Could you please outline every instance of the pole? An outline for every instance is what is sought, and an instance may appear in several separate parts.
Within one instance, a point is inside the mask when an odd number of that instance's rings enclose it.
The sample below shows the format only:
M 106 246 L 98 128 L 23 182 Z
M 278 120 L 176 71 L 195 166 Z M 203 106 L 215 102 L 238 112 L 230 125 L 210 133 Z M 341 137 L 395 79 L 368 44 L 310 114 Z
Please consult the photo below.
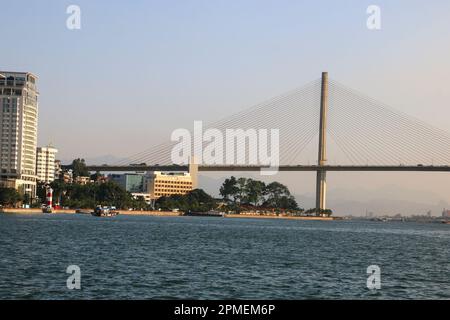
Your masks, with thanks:
M 318 155 L 318 166 L 321 167 L 326 165 L 326 123 L 327 119 L 328 99 L 328 73 L 323 71 L 322 76 L 321 91 L 320 114 L 319 140 Z M 326 209 L 326 170 L 317 170 L 316 191 L 316 213 L 320 214 L 323 209 Z

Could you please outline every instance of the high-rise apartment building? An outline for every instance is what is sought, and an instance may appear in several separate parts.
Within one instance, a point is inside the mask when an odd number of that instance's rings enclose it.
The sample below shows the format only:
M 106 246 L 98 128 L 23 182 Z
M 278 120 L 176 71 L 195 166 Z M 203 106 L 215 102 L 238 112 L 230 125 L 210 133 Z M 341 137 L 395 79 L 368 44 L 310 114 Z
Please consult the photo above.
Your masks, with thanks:
M 0 186 L 14 187 L 21 192 L 34 198 L 36 193 L 36 158 L 37 136 L 38 106 L 38 91 L 36 85 L 37 77 L 31 73 L 25 72 L 14 72 L 0 71 Z
M 59 151 L 51 145 L 44 147 L 37 147 L 36 166 L 36 170 L 37 180 L 42 182 L 49 183 L 55 180 L 56 164 L 56 153 Z

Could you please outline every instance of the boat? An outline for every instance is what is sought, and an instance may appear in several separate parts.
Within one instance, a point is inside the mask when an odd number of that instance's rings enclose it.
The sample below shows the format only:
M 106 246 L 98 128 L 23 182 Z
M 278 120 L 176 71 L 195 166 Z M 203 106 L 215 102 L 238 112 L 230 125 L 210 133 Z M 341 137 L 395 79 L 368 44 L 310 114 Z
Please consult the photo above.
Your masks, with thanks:
M 89 211 L 84 210 L 80 209 L 76 209 L 75 212 L 77 214 L 91 214 L 91 212 Z
M 42 208 L 42 212 L 45 213 L 52 213 L 53 211 L 52 207 L 50 206 L 43 206 Z
M 119 213 L 116 209 L 115 207 L 111 206 L 110 207 L 106 206 L 97 206 L 91 214 L 94 216 L 101 217 L 109 217 L 118 215 Z
M 210 217 L 223 217 L 225 216 L 224 213 L 218 211 L 210 210 L 212 211 L 202 212 L 197 212 L 189 211 L 184 213 L 183 215 L 186 216 L 193 216 Z

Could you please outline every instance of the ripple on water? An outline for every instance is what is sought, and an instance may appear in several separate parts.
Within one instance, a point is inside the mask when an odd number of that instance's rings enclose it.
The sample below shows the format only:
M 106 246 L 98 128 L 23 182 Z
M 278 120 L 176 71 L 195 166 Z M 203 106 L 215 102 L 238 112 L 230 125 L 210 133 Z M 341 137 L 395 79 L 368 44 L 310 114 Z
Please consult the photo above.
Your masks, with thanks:
M 0 215 L 0 299 L 147 299 L 151 298 L 166 299 L 190 298 L 197 299 L 353 299 L 450 299 L 450 251 L 450 229 L 447 225 L 406 223 L 381 223 L 354 221 L 335 221 L 331 222 L 258 219 L 230 219 L 187 217 L 147 217 L 123 216 L 107 219 L 78 215 Z M 67 290 L 66 285 L 66 267 L 72 264 L 80 265 L 82 275 L 82 290 Z M 382 290 L 368 290 L 366 268 L 373 264 L 381 266 Z

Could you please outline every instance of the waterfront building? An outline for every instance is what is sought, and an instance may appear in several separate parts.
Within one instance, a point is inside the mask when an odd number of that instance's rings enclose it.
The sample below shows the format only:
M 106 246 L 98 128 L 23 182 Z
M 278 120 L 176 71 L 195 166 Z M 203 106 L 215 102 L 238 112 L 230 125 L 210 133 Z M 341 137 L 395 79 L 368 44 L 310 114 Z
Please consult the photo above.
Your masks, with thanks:
M 450 210 L 446 209 L 444 209 L 442 213 L 442 217 L 446 218 L 450 218 Z
M 27 72 L 14 72 L 0 71 L 0 180 L 0 186 L 13 187 L 23 194 L 27 194 L 31 199 L 35 198 L 36 192 L 36 158 L 37 136 L 38 110 L 38 91 L 36 85 L 37 78 L 34 74 Z
M 67 171 L 62 171 L 59 176 L 59 180 L 63 181 L 64 183 L 69 184 L 73 183 L 73 174 L 72 170 L 65 170 Z
M 59 151 L 51 145 L 44 147 L 38 147 L 36 154 L 36 169 L 37 181 L 48 183 L 52 183 L 55 179 L 55 174 L 57 166 L 56 165 L 56 153 Z
M 78 184 L 82 185 L 86 185 L 92 182 L 89 176 L 77 176 L 74 180 L 75 183 Z
M 54 175 L 55 179 L 59 179 L 62 172 L 61 161 L 59 160 L 55 160 L 55 166 Z
M 193 189 L 193 180 L 191 174 L 187 172 L 166 172 L 154 171 L 147 174 L 146 184 L 147 186 L 147 191 L 150 195 L 152 199 L 157 199 L 163 196 L 169 196 L 174 194 L 178 194 L 182 195 L 187 193 Z
M 144 174 L 136 173 L 126 173 L 124 174 L 112 174 L 108 176 L 110 180 L 115 182 L 127 191 L 131 193 L 143 193 L 145 190 L 144 186 L 145 176 Z
M 152 203 L 152 199 L 150 194 L 146 193 L 133 193 L 131 194 L 134 199 L 139 199 L 137 198 L 142 197 L 147 204 L 151 204 Z

